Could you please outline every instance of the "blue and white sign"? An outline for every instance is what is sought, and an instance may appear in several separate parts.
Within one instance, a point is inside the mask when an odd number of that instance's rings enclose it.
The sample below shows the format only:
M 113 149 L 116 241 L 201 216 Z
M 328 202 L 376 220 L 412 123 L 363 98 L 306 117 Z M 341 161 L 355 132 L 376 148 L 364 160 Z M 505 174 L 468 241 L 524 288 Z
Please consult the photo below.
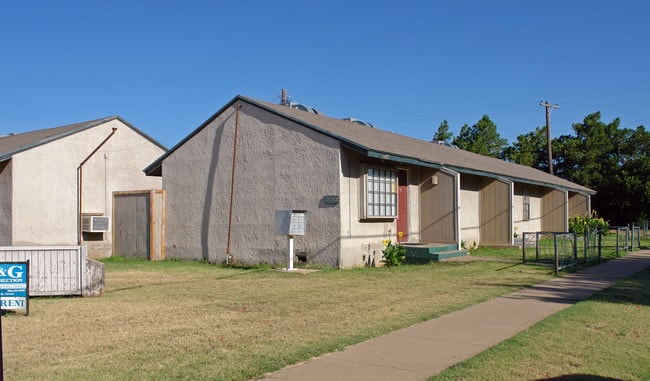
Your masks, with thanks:
M 28 314 L 29 296 L 29 262 L 4 262 L 0 264 L 0 308 L 4 310 L 25 310 Z

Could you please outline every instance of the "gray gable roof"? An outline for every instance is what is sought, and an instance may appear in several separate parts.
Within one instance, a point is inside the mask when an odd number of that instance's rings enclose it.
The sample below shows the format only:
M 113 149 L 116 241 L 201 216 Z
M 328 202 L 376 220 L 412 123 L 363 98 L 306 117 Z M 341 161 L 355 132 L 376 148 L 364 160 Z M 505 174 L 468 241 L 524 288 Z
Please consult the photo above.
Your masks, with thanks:
M 12 134 L 0 137 L 0 161 L 4 161 L 11 158 L 13 155 L 76 133 L 102 124 L 110 121 L 116 119 L 129 127 L 164 150 L 167 148 L 117 116 L 113 116 L 104 118 L 57 127 L 16 134 Z
M 595 194 L 593 190 L 533 168 L 477 154 L 471 152 L 397 134 L 348 121 L 311 113 L 285 106 L 241 96 L 237 96 L 178 144 L 144 170 L 149 175 L 161 175 L 162 160 L 177 148 L 192 137 L 235 102 L 245 102 L 329 136 L 340 141 L 342 145 L 368 156 L 382 159 L 434 168 L 445 168 L 462 173 L 505 179 L 511 181 L 545 186 L 587 194 Z

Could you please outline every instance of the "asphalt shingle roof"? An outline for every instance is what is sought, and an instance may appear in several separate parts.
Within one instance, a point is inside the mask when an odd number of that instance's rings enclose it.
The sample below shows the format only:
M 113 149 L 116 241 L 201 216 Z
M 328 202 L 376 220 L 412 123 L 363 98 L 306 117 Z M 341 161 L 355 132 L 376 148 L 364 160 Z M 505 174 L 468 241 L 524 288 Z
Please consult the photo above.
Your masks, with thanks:
M 467 151 L 397 134 L 347 121 L 310 113 L 285 106 L 252 99 L 244 98 L 246 100 L 271 110 L 276 113 L 310 125 L 330 135 L 338 138 L 349 145 L 362 151 L 372 152 L 378 157 L 385 157 L 392 160 L 406 159 L 408 161 L 436 167 L 444 167 L 462 173 L 469 173 L 507 179 L 513 181 L 533 183 L 561 188 L 583 193 L 594 194 L 593 190 L 531 167 L 521 165 Z
M 95 126 L 108 122 L 114 119 L 118 119 L 163 149 L 167 149 L 156 141 L 129 124 L 117 116 L 112 116 L 104 118 L 78 123 L 57 127 L 32 131 L 16 134 L 11 134 L 0 137 L 0 162 L 10 158 L 15 154 L 50 142 L 70 135 Z
M 521 165 L 426 141 L 355 123 L 276 104 L 241 96 L 237 96 L 189 135 L 148 167 L 144 171 L 149 175 L 161 175 L 162 160 L 207 125 L 222 112 L 236 102 L 245 102 L 256 106 L 339 140 L 341 144 L 370 156 L 401 162 L 438 168 L 442 167 L 462 173 L 475 174 L 525 183 L 535 184 L 569 190 L 585 194 L 595 194 L 593 190 L 531 167 Z

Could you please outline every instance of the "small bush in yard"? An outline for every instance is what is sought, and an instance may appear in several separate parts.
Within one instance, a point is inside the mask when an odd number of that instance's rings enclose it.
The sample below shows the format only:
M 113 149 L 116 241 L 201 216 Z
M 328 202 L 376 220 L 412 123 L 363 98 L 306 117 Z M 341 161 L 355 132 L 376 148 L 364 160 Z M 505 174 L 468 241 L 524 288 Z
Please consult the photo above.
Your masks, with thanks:
M 588 231 L 600 230 L 606 233 L 609 227 L 609 222 L 604 220 L 603 218 L 599 218 L 595 210 L 590 213 L 584 216 L 576 216 L 569 219 L 569 231 L 573 233 L 584 233 Z
M 387 266 L 399 266 L 404 262 L 406 254 L 406 250 L 400 242 L 394 244 L 389 240 L 384 240 L 385 247 L 382 252 L 384 258 L 382 262 Z

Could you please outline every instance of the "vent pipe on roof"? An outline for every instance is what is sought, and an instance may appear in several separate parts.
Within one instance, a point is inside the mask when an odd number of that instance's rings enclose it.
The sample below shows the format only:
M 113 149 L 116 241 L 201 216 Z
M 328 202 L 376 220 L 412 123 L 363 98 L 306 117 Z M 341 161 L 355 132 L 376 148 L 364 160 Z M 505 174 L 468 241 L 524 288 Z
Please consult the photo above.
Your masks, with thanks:
M 287 94 L 286 89 L 283 88 L 281 91 L 281 105 L 288 105 Z

